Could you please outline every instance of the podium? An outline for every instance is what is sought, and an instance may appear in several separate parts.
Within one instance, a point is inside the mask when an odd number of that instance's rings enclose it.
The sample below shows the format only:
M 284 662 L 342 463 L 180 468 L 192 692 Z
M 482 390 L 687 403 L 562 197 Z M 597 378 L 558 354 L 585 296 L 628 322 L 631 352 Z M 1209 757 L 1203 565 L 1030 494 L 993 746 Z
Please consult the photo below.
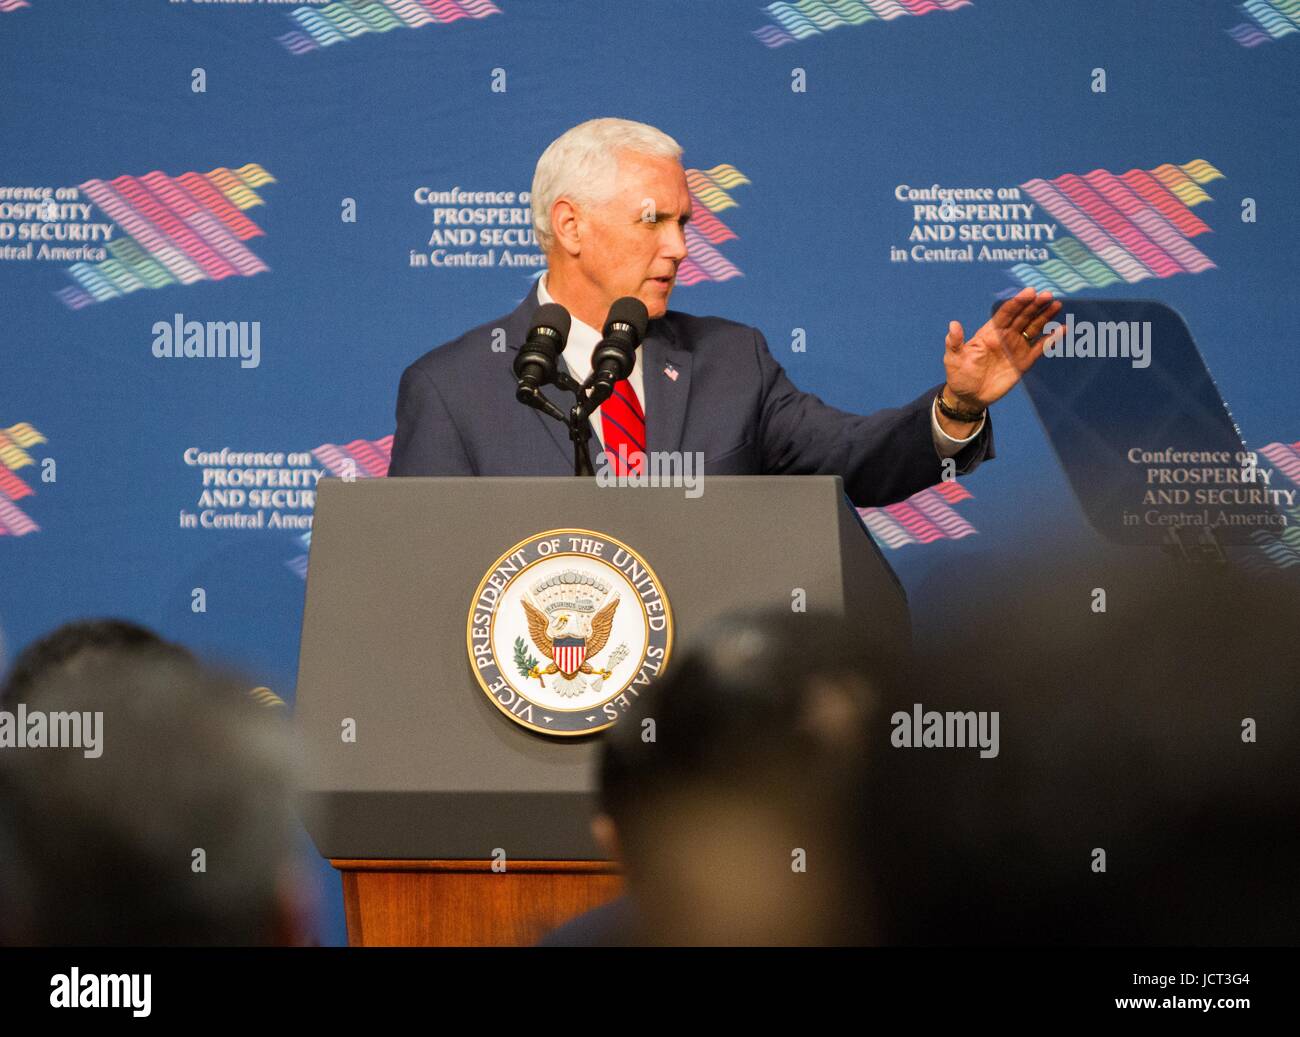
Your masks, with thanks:
M 643 657 L 642 682 L 666 636 L 676 644 L 719 615 L 739 610 L 808 608 L 848 616 L 877 638 L 908 639 L 911 628 L 902 587 L 845 496 L 839 477 L 706 476 L 694 498 L 681 487 L 602 486 L 592 478 L 406 478 L 319 482 L 310 554 L 295 713 L 307 755 L 303 818 L 317 848 L 341 872 L 350 945 L 527 945 L 554 926 L 617 895 L 620 879 L 613 864 L 602 859 L 588 827 L 595 807 L 600 733 L 592 733 L 635 698 L 635 684 L 599 709 L 585 705 L 616 689 Z M 585 669 L 566 677 L 578 662 L 547 665 L 547 651 L 560 661 L 572 620 L 587 631 Z M 619 597 L 612 629 L 605 603 Z M 614 544 L 599 560 L 592 542 Z M 608 645 L 597 653 L 602 615 Z M 626 568 L 600 575 L 610 559 Z

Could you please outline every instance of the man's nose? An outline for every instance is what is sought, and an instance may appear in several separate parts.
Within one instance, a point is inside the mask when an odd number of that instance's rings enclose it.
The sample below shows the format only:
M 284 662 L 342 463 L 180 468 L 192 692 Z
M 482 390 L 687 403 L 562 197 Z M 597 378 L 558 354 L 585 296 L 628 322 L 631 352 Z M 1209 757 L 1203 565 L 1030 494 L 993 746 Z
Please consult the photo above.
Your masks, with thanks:
M 665 231 L 664 238 L 661 244 L 661 254 L 666 258 L 672 259 L 675 263 L 679 263 L 687 257 L 688 249 L 685 234 L 685 228 L 676 221 L 666 225 L 669 229 Z

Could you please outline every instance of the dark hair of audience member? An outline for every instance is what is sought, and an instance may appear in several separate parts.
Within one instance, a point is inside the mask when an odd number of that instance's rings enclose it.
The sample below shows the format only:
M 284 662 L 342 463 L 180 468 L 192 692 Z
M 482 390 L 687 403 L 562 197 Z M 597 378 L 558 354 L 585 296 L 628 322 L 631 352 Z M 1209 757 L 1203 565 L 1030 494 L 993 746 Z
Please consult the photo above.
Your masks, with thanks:
M 860 934 L 859 919 L 850 903 L 859 853 L 856 805 L 868 728 L 879 682 L 888 678 L 893 653 L 834 616 L 814 612 L 734 616 L 709 625 L 678 655 L 605 739 L 600 774 L 602 811 L 612 820 L 640 929 L 629 941 L 662 944 L 815 944 L 853 942 Z
M 193 659 L 183 647 L 166 641 L 150 629 L 131 621 L 115 618 L 93 618 L 68 622 L 28 645 L 16 658 L 0 690 L 0 707 L 16 704 L 38 680 L 58 669 L 75 668 L 85 653 L 95 650 L 110 650 L 117 653 L 138 652 L 160 655 L 172 655 L 180 659 Z
M 913 679 L 888 701 L 869 756 L 867 816 L 876 940 L 891 944 L 1290 944 L 1300 941 L 1300 823 L 1300 637 L 1295 636 L 1300 592 L 1294 577 L 1240 574 L 1228 569 L 1139 568 L 1054 558 L 1033 560 L 981 585 L 978 601 L 945 617 L 947 634 L 919 653 Z M 999 754 L 985 759 L 974 749 L 894 748 L 890 717 L 919 705 L 936 712 L 999 711 Z
M 11 854 L 0 870 L 25 887 L 28 908 L 8 939 L 37 945 L 263 945 L 299 941 L 305 919 L 294 891 L 296 757 L 286 724 L 248 701 L 244 685 L 202 671 L 185 652 L 132 637 L 127 647 L 81 646 L 69 655 L 47 652 L 48 665 L 31 669 L 22 689 L 27 710 L 102 713 L 102 755 L 89 758 L 78 748 L 12 750 L 3 755 L 0 784 Z

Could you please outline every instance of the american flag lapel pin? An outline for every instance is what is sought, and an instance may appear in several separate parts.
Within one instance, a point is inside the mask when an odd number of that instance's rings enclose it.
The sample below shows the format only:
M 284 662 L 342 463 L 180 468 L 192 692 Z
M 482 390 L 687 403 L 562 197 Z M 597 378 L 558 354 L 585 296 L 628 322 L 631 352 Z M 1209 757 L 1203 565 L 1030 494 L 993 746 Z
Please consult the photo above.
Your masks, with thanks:
M 670 363 L 665 365 L 664 369 L 664 374 L 671 380 L 675 382 L 678 377 L 678 370 Z

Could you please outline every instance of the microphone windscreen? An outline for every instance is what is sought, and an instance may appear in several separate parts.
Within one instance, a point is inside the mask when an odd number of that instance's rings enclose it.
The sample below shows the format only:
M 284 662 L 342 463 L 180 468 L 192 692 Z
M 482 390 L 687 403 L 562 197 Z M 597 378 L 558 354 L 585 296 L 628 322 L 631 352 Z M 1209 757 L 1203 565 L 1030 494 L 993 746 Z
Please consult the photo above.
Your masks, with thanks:
M 571 328 L 571 316 L 565 307 L 556 303 L 549 303 L 539 306 L 534 315 L 530 327 L 530 331 L 539 327 L 547 327 L 552 329 L 560 335 L 561 343 L 566 342 Z
M 610 333 L 611 325 L 619 323 L 631 325 L 635 331 L 637 344 L 643 339 L 649 322 L 648 309 L 637 297 L 628 296 L 616 300 L 611 306 L 603 332 L 607 337 Z

